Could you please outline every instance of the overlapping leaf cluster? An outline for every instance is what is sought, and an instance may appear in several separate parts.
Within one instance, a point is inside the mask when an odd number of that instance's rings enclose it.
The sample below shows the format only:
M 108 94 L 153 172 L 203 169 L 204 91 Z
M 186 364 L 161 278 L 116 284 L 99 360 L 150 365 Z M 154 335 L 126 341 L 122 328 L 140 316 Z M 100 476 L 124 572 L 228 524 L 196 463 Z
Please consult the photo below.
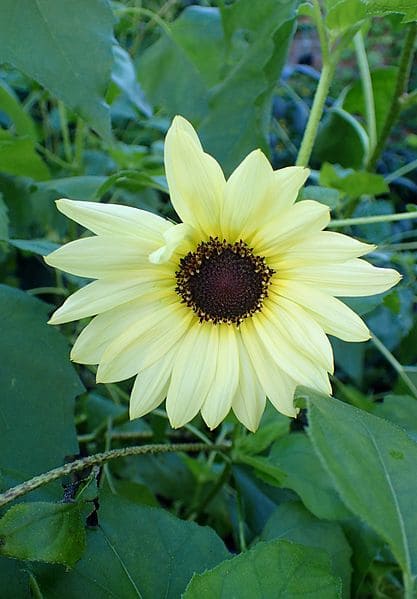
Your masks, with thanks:
M 82 0 L 3 0 L 0 6 L 0 366 L 0 493 L 76 458 L 132 444 L 189 442 L 231 442 L 224 452 L 179 453 L 123 458 L 42 486 L 3 508 L 0 520 L 0 598 L 74 598 L 79 597 L 206 598 L 345 597 L 413 597 L 417 591 L 417 477 L 417 323 L 413 306 L 416 295 L 415 234 L 412 224 L 417 181 L 416 137 L 410 125 L 416 122 L 415 73 L 411 72 L 411 86 L 397 98 L 400 64 L 391 49 L 411 37 L 417 16 L 415 2 L 404 0 L 325 0 L 323 30 L 334 47 L 348 39 L 325 112 L 312 155 L 313 176 L 302 196 L 328 203 L 339 223 L 360 238 L 381 245 L 371 257 L 377 265 L 395 265 L 405 277 L 400 287 L 384 296 L 354 303 L 375 334 L 375 345 L 334 342 L 337 368 L 333 383 L 336 399 L 323 398 L 304 388 L 297 393 L 302 413 L 295 422 L 268 409 L 256 434 L 246 434 L 231 417 L 210 435 L 199 420 L 173 433 L 162 409 L 141 420 L 128 422 L 129 383 L 95 386 L 94 369 L 72 367 L 68 349 L 81 325 L 64 325 L 60 332 L 46 325 L 48 311 L 83 283 L 77 277 L 51 272 L 40 257 L 82 232 L 55 212 L 54 200 L 63 196 L 86 201 L 111 201 L 137 206 L 176 219 L 167 197 L 162 161 L 162 139 L 172 117 L 179 112 L 194 122 L 208 150 L 217 157 L 228 173 L 255 146 L 269 153 L 276 169 L 294 162 L 319 72 L 296 61 L 301 36 L 314 37 L 314 11 L 318 3 L 279 0 L 190 3 L 186 2 Z M 368 32 L 371 89 L 374 107 L 374 128 L 369 117 L 369 89 L 350 67 L 355 60 L 353 36 Z M 387 126 L 394 111 L 398 122 L 383 153 Z M 387 46 L 373 42 L 383 29 Z M 302 60 L 317 63 L 315 55 Z

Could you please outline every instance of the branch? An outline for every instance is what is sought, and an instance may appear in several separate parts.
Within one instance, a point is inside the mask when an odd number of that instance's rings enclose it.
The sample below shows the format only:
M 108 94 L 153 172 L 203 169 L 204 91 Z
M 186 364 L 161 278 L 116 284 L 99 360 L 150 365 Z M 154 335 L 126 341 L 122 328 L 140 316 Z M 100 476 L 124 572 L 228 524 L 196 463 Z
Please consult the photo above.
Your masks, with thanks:
M 0 507 L 44 485 L 74 472 L 77 472 L 94 466 L 103 464 L 113 459 L 137 455 L 179 452 L 220 451 L 226 450 L 230 448 L 230 443 L 215 444 L 197 443 L 184 443 L 182 444 L 162 444 L 135 446 L 111 450 L 82 458 L 66 464 L 39 475 L 14 487 L 9 489 L 0 495 Z

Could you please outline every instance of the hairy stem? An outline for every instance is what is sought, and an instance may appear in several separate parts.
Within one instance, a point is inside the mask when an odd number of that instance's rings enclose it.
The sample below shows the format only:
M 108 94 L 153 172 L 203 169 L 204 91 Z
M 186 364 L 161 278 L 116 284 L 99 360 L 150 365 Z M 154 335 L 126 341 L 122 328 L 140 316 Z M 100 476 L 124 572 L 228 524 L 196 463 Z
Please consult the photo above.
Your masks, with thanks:
M 369 160 L 367 167 L 368 170 L 373 170 L 384 148 L 388 138 L 402 108 L 401 97 L 407 90 L 410 72 L 413 60 L 414 52 L 414 48 L 417 36 L 417 23 L 414 22 L 409 24 L 405 40 L 400 59 L 395 89 L 392 100 L 391 105 L 385 120 L 379 140 Z
M 0 495 L 0 507 L 40 487 L 74 472 L 78 472 L 94 466 L 103 464 L 113 459 L 137 455 L 153 454 L 177 452 L 223 451 L 231 448 L 229 443 L 216 444 L 196 443 L 185 443 L 183 444 L 162 444 L 135 446 L 111 450 L 79 459 L 61 466 L 39 475 L 27 481 L 9 489 Z

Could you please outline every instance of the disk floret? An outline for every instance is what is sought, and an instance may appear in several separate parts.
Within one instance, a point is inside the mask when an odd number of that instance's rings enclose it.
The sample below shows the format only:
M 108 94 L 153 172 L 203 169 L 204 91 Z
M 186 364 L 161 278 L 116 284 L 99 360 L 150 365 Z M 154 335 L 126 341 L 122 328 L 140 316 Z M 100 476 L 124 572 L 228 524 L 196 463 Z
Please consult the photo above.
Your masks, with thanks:
M 210 237 L 208 241 L 201 242 L 194 251 L 190 252 L 180 260 L 179 268 L 176 272 L 177 285 L 176 291 L 184 303 L 196 313 L 201 322 L 210 321 L 215 324 L 222 323 L 234 324 L 238 325 L 246 318 L 261 310 L 264 300 L 268 293 L 268 287 L 274 270 L 267 266 L 264 257 L 255 255 L 252 250 L 244 241 L 240 240 L 234 243 L 230 243 L 217 237 Z

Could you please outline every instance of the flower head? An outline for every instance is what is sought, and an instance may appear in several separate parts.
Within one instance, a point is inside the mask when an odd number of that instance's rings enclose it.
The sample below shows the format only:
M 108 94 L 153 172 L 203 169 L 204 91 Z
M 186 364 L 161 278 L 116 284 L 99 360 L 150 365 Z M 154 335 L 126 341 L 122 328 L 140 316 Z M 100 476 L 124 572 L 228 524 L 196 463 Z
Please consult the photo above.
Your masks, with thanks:
M 274 172 L 265 156 L 258 149 L 247 156 L 226 182 L 219 164 L 203 150 L 195 131 L 184 118 L 175 117 L 165 141 L 165 166 L 172 204 L 183 223 L 175 224 L 153 214 L 126 206 L 58 199 L 58 210 L 96 234 L 65 245 L 45 258 L 48 264 L 75 275 L 96 279 L 69 297 L 50 319 L 52 325 L 95 316 L 78 337 L 70 355 L 74 362 L 98 365 L 97 382 L 114 382 L 135 376 L 130 405 L 132 419 L 154 410 L 166 397 L 166 408 L 172 427 L 181 427 L 200 411 L 209 428 L 215 428 L 231 410 L 248 429 L 256 431 L 267 397 L 278 410 L 289 416 L 297 415 L 293 402 L 295 387 L 301 384 L 330 395 L 329 373 L 333 372 L 333 354 L 326 333 L 348 341 L 365 341 L 370 333 L 362 320 L 336 297 L 367 296 L 385 291 L 398 282 L 400 277 L 395 270 L 378 268 L 359 258 L 375 247 L 338 233 L 323 230 L 329 222 L 329 207 L 311 200 L 295 201 L 310 172 L 302 167 L 287 167 Z

